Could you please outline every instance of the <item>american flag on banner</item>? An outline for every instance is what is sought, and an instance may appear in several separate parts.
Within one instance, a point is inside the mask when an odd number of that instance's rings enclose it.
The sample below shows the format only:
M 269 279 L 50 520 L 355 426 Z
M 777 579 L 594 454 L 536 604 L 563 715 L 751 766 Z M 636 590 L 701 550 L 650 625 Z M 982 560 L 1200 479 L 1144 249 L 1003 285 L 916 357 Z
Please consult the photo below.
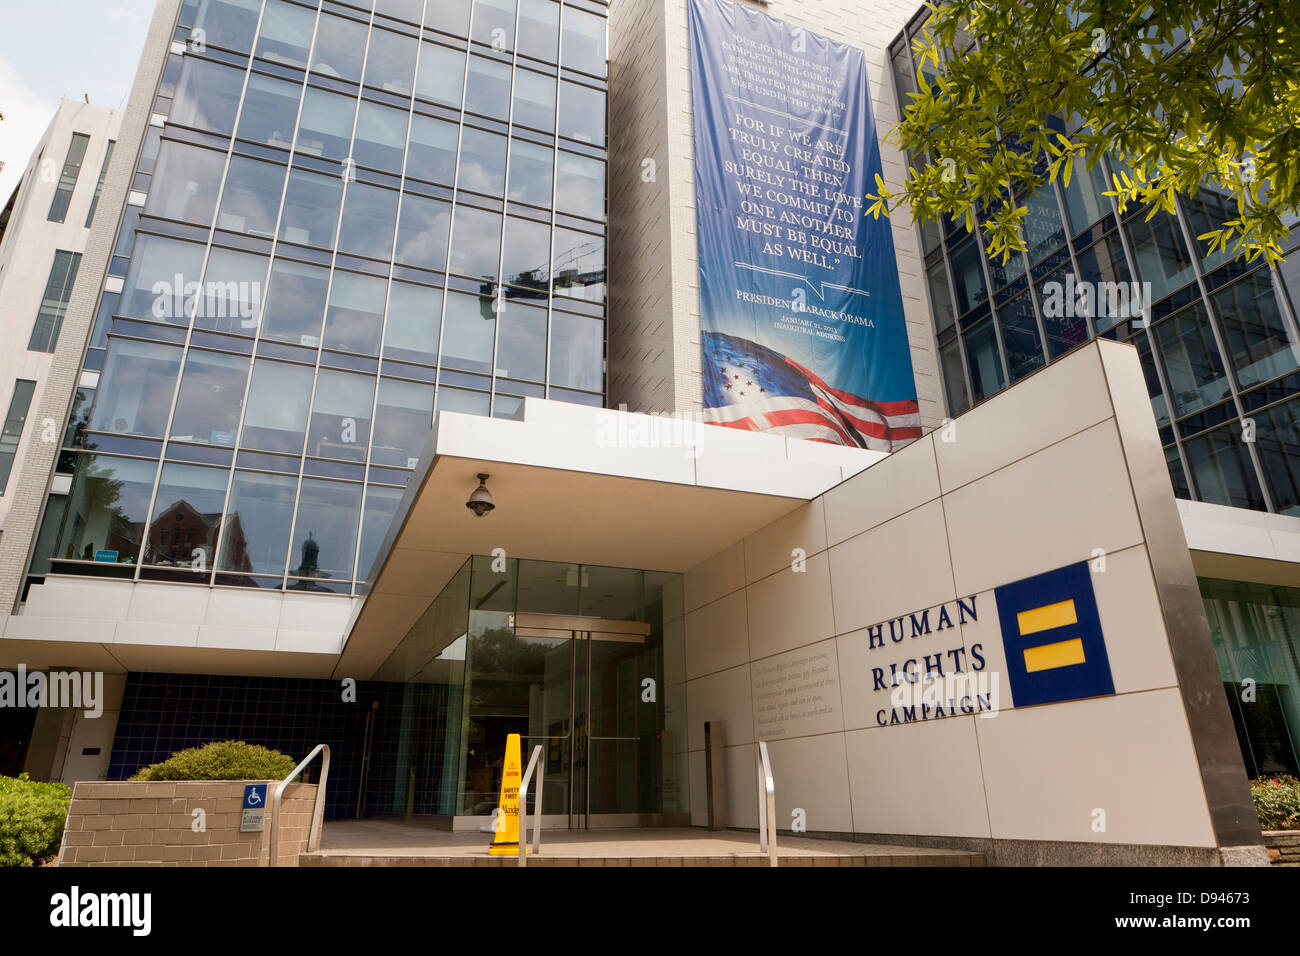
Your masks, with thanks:
M 722 426 L 886 452 L 895 451 L 921 436 L 918 402 L 914 400 L 877 402 L 831 387 L 808 369 L 772 350 L 743 339 L 721 333 L 706 333 L 704 347 L 704 421 Z

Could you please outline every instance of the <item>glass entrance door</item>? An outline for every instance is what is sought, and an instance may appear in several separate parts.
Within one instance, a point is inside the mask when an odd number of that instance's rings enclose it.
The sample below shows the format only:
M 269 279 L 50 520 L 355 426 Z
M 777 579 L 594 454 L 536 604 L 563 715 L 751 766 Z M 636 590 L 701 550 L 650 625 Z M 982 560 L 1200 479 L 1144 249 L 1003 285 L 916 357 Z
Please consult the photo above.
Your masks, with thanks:
M 516 623 L 516 636 L 547 644 L 541 684 L 534 684 L 529 695 L 529 731 L 525 746 L 529 754 L 538 743 L 544 747 L 543 813 L 549 824 L 583 828 L 647 825 L 658 815 L 660 782 L 659 713 L 655 694 L 645 689 L 658 687 L 659 653 L 651 649 L 644 626 L 635 623 L 567 619 L 567 633 L 554 626 L 561 621 L 538 622 L 535 615 Z

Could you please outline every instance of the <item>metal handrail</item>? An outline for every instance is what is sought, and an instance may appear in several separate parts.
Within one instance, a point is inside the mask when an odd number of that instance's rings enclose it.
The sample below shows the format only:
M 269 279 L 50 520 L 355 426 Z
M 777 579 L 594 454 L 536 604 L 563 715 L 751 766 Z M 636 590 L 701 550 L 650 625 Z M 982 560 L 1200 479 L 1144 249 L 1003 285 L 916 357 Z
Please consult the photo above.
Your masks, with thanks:
M 774 867 L 778 866 L 776 813 L 775 806 L 774 783 L 766 742 L 758 740 L 756 748 L 756 758 L 760 851 L 769 857 L 770 866 Z
M 543 746 L 539 744 L 534 747 L 528 765 L 521 781 L 518 797 L 518 815 L 519 823 L 518 838 L 519 866 L 526 867 L 528 853 L 527 842 L 527 799 L 529 783 L 534 770 L 537 770 L 536 820 L 534 826 L 534 843 L 532 851 L 536 855 L 540 854 L 542 813 L 542 787 L 544 776 L 544 764 L 541 759 L 543 752 Z
M 275 788 L 271 797 L 269 810 L 270 846 L 268 866 L 274 867 L 278 865 L 279 834 L 279 809 L 283 794 L 289 783 L 302 773 L 304 769 L 318 754 L 323 753 L 322 766 L 314 804 L 312 822 L 306 847 L 306 852 L 314 852 L 319 848 L 323 815 L 323 806 L 330 764 L 330 747 L 326 744 L 320 744 L 282 781 Z

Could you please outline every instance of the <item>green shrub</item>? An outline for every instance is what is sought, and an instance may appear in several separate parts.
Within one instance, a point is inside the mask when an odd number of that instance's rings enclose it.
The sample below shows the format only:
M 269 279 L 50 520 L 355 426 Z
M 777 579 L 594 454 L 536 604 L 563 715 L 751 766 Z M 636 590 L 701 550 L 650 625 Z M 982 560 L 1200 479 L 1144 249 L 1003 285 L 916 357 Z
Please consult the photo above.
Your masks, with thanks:
M 71 794 L 70 788 L 61 783 L 32 782 L 26 772 L 15 778 L 0 776 L 0 867 L 23 867 L 34 866 L 57 854 L 63 832 Z
M 283 779 L 295 768 L 297 762 L 291 757 L 271 749 L 238 741 L 226 741 L 210 743 L 178 752 L 162 762 L 140 769 L 131 779 L 138 781 Z
M 1264 777 L 1251 781 L 1250 785 L 1262 830 L 1300 830 L 1300 780 L 1287 774 L 1273 777 Z

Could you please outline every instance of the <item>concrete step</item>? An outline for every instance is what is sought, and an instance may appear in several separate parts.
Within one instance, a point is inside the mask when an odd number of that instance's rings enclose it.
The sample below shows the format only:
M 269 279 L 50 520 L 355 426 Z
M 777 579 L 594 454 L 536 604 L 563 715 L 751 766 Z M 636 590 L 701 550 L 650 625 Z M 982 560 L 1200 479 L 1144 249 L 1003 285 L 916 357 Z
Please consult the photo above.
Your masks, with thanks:
M 902 852 L 829 853 L 779 853 L 779 866 L 886 867 L 965 867 L 986 865 L 983 854 L 958 851 L 906 849 Z M 305 867 L 387 867 L 410 866 L 453 867 L 518 867 L 517 858 L 467 854 L 449 855 L 417 851 L 405 852 L 365 853 L 323 850 L 299 855 L 299 865 Z M 543 854 L 529 857 L 528 867 L 763 867 L 769 865 L 768 858 L 757 853 L 696 856 L 668 856 L 630 855 L 612 856 L 547 854 L 543 847 Z

